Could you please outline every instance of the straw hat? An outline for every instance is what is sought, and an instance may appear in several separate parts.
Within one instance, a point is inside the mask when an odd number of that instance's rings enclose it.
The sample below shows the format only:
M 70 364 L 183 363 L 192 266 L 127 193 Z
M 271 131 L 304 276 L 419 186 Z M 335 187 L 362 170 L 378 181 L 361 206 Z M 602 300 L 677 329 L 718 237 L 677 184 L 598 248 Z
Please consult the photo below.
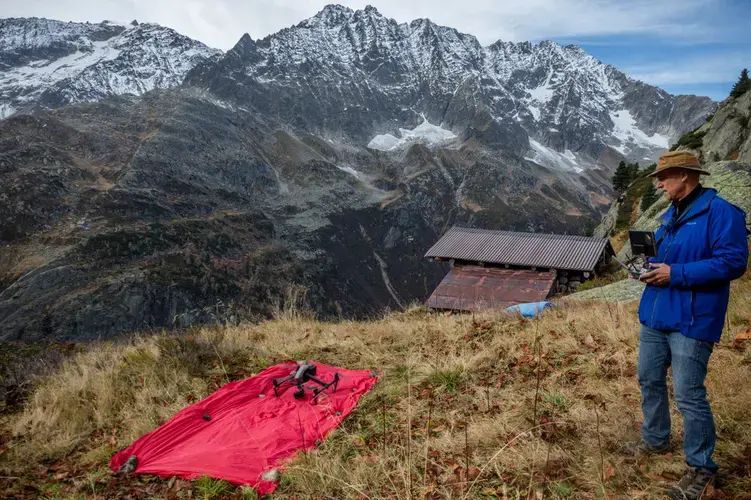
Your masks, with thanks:
M 696 171 L 704 175 L 712 175 L 707 171 L 701 168 L 701 164 L 695 155 L 686 151 L 673 151 L 663 154 L 659 159 L 658 164 L 654 172 L 651 173 L 647 176 L 653 177 L 669 169 L 679 168 Z

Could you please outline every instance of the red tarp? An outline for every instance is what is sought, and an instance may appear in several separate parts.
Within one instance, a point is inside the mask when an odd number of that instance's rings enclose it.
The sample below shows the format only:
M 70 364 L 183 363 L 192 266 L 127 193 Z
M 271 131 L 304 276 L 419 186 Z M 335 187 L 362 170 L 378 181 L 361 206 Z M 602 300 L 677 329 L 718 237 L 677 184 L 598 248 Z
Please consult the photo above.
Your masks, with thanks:
M 115 455 L 110 462 L 110 467 L 115 471 L 134 454 L 138 459 L 136 473 L 190 479 L 206 476 L 223 479 L 235 484 L 253 486 L 261 495 L 273 492 L 278 483 L 261 480 L 263 473 L 276 468 L 283 469 L 284 460 L 293 457 L 297 450 L 313 448 L 352 411 L 360 397 L 372 388 L 377 379 L 367 371 L 345 370 L 317 363 L 317 377 L 325 382 L 332 381 L 335 372 L 341 375 L 336 393 L 330 387 L 312 404 L 312 391 L 306 390 L 305 400 L 293 399 L 294 386 L 286 383 L 280 390 L 279 399 L 274 396 L 272 379 L 287 377 L 296 366 L 292 364 L 274 366 L 251 378 L 227 384 L 206 399 L 182 410 L 164 425 L 140 438 L 129 447 Z

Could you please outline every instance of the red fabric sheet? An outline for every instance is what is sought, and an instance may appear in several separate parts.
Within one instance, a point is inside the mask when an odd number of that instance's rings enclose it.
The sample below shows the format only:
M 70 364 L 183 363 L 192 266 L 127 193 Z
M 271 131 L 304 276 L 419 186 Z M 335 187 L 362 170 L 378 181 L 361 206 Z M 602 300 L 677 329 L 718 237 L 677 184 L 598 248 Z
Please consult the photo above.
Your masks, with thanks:
M 325 382 L 332 381 L 335 372 L 341 377 L 336 393 L 329 387 L 313 405 L 311 391 L 306 390 L 305 400 L 293 399 L 294 385 L 286 384 L 281 388 L 279 398 L 274 397 L 272 379 L 287 377 L 296 366 L 292 364 L 274 366 L 251 378 L 227 384 L 206 399 L 182 410 L 164 425 L 140 438 L 129 447 L 115 455 L 110 462 L 110 467 L 115 471 L 134 454 L 139 459 L 136 473 L 157 475 L 164 477 L 178 476 L 187 479 L 195 479 L 205 475 L 226 480 L 234 484 L 253 486 L 261 495 L 273 492 L 278 484 L 262 480 L 263 473 L 276 468 L 283 469 L 284 460 L 293 457 L 297 450 L 313 448 L 352 411 L 361 396 L 371 389 L 377 379 L 367 371 L 346 370 L 316 363 L 318 378 Z M 205 413 L 211 416 L 209 422 L 204 419 Z

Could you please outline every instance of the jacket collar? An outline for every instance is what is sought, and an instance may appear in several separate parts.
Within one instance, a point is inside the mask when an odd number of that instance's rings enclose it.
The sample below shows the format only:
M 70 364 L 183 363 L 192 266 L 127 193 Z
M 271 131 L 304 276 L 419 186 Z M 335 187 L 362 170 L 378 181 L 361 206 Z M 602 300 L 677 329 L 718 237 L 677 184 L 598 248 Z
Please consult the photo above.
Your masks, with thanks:
M 710 188 L 705 188 L 699 196 L 688 208 L 673 225 L 673 229 L 679 227 L 686 222 L 708 211 L 710 203 L 718 194 L 716 189 Z M 669 209 L 660 217 L 662 224 L 669 227 L 676 207 L 672 204 Z

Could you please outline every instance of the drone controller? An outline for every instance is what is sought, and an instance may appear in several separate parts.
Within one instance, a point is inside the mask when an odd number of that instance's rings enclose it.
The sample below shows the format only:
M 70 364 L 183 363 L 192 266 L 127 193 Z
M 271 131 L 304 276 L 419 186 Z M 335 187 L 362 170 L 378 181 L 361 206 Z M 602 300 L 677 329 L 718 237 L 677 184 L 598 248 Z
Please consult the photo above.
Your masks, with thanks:
M 629 272 L 632 277 L 636 279 L 642 279 L 640 277 L 653 271 L 651 264 L 647 261 L 640 266 L 642 267 L 634 266 L 635 269 L 630 270 Z
M 631 244 L 631 252 L 634 257 L 625 263 L 614 257 L 614 260 L 622 267 L 627 270 L 630 277 L 640 281 L 642 276 L 655 270 L 649 260 L 649 257 L 656 257 L 659 244 L 656 240 L 654 232 L 641 230 L 629 230 L 629 237 Z M 638 259 L 643 262 L 637 263 Z
M 645 260 L 642 264 L 638 264 L 633 261 L 634 260 L 624 263 L 615 257 L 612 257 L 620 266 L 626 270 L 631 278 L 638 280 L 640 280 L 642 276 L 653 271 L 654 268 L 652 266 L 649 262 Z

